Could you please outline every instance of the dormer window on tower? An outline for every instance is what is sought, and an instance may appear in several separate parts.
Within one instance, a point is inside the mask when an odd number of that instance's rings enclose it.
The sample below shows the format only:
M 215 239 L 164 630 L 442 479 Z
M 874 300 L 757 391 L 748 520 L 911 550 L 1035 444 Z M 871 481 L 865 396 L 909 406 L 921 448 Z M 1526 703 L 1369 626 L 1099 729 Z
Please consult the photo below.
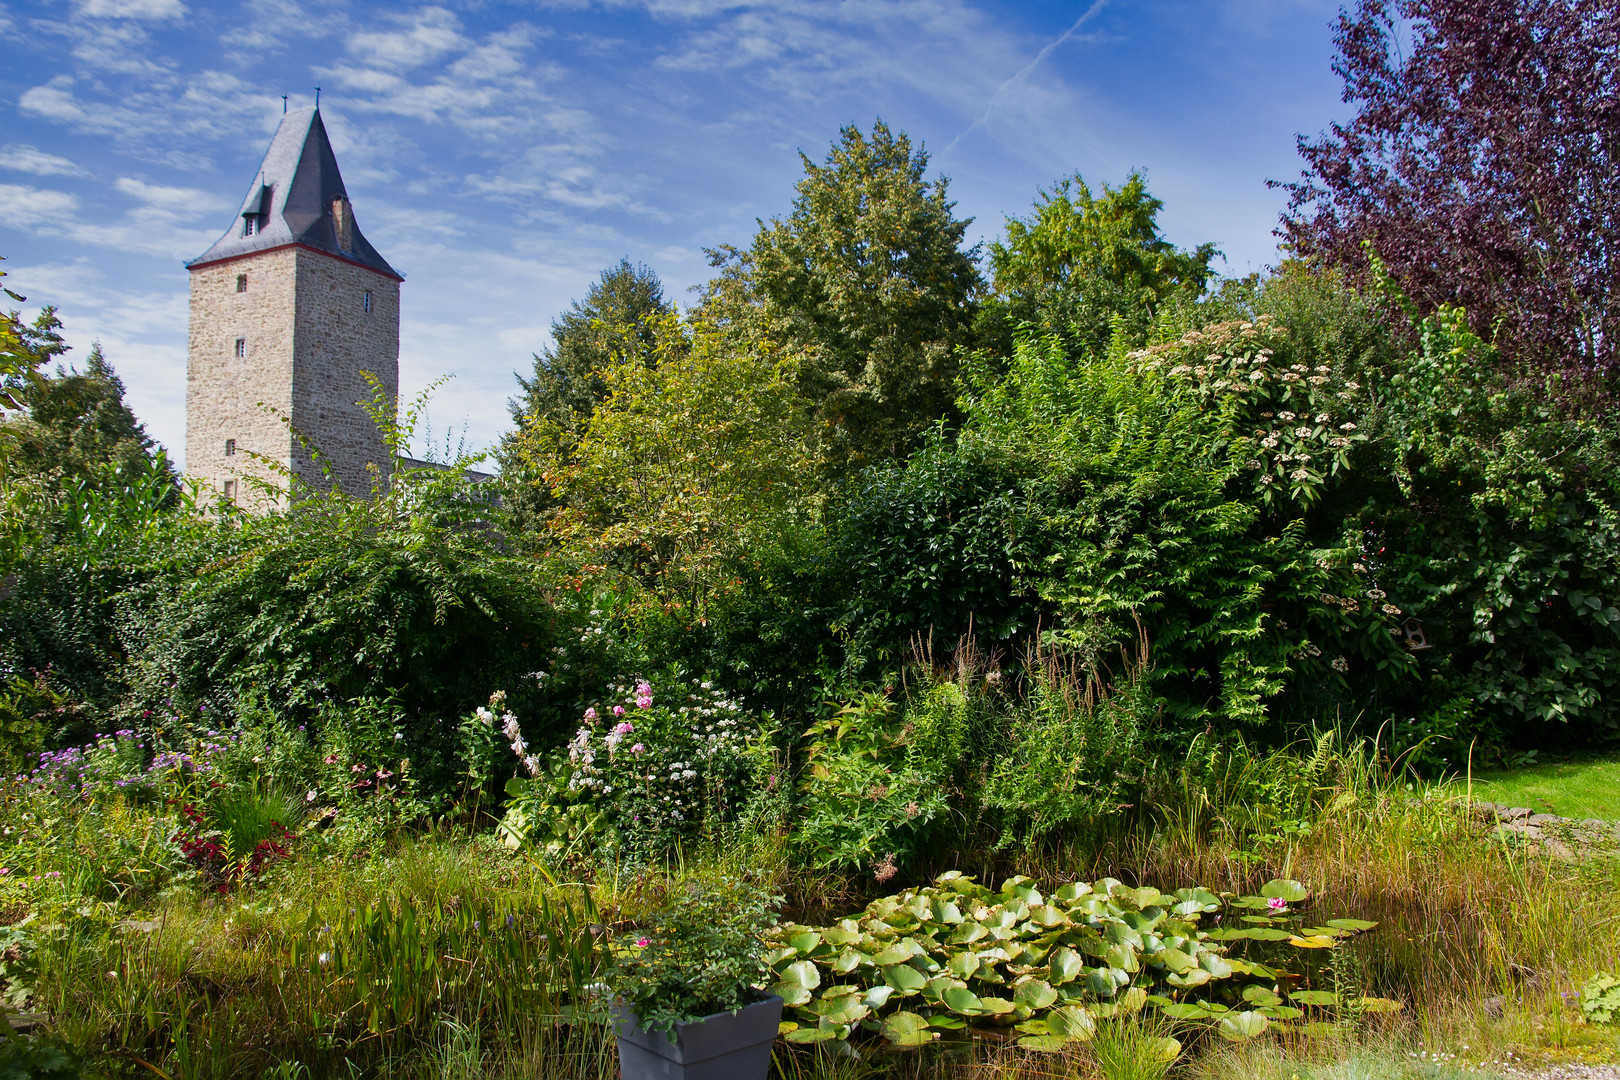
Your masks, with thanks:
M 257 198 L 249 202 L 243 213 L 243 237 L 254 235 L 263 231 L 266 218 L 270 211 L 274 186 L 262 183 Z
M 248 214 L 244 216 L 244 236 L 251 236 L 255 234 L 257 230 L 257 215 L 253 214 Z

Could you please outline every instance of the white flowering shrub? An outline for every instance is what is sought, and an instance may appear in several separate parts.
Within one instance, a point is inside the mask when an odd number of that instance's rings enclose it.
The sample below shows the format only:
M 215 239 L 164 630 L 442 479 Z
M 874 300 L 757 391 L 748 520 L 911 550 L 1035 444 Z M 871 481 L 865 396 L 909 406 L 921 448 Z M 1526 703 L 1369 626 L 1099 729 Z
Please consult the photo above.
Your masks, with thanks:
M 755 796 L 773 786 L 768 724 L 709 683 L 673 679 L 657 688 L 644 679 L 610 685 L 602 702 L 587 708 L 573 737 L 546 762 L 513 746 L 535 779 L 508 784 L 511 797 L 501 830 L 507 845 L 539 844 L 555 856 L 609 850 L 646 855 L 667 849 L 674 841 L 738 820 Z
M 1358 382 L 1342 378 L 1332 363 L 1285 363 L 1276 358 L 1279 351 L 1286 352 L 1287 330 L 1266 314 L 1250 322 L 1226 322 L 1187 332 L 1180 339 L 1131 355 L 1144 369 L 1158 371 L 1183 384 L 1206 410 L 1219 410 L 1233 434 L 1230 452 L 1253 478 L 1255 499 L 1266 505 L 1283 498 L 1307 507 L 1317 501 L 1328 478 L 1348 469 L 1351 446 L 1365 441 L 1350 413 L 1365 398 Z

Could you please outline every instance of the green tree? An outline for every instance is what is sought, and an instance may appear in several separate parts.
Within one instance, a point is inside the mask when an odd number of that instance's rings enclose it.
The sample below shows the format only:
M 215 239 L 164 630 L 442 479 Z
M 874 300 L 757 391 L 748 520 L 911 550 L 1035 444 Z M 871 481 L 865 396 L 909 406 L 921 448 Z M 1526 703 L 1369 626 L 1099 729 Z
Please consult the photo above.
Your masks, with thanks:
M 703 307 L 705 316 L 746 341 L 774 341 L 796 356 L 799 389 L 813 411 L 821 465 L 834 475 L 911 452 L 934 421 L 952 414 L 957 346 L 966 341 L 981 280 L 977 267 L 978 247 L 963 249 L 963 237 L 971 219 L 956 219 L 946 179 L 925 180 L 928 154 L 878 120 L 868 137 L 852 126 L 845 128 L 822 165 L 801 154 L 805 171 L 790 215 L 761 223 L 749 250 L 725 246 L 710 251 L 711 263 L 723 270 L 708 288 Z
M 538 423 L 519 437 L 529 470 L 549 478 L 554 506 L 546 525 L 561 547 L 588 564 L 606 565 L 652 588 L 665 604 L 682 607 L 699 619 L 711 597 L 734 579 L 740 566 L 769 557 L 806 517 L 810 468 L 804 433 L 806 412 L 796 390 L 794 364 L 756 342 L 742 349 L 702 320 L 687 323 L 670 314 L 654 325 L 653 363 L 631 355 L 601 372 L 609 393 L 584 423 L 572 453 L 559 459 L 550 420 Z
M 979 327 L 982 338 L 1000 355 L 1010 355 L 1015 328 L 1023 322 L 1060 335 L 1078 352 L 1098 356 L 1117 330 L 1132 347 L 1147 344 L 1154 319 L 1166 306 L 1200 299 L 1214 273 L 1210 264 L 1220 254 L 1210 242 L 1189 250 L 1178 249 L 1160 235 L 1157 217 L 1164 204 L 1149 193 L 1143 175 L 1134 172 L 1120 188 L 1104 187 L 1097 196 L 1078 174 L 1060 181 L 1051 192 L 1041 191 L 1028 218 L 1006 218 L 1007 241 L 993 243 L 990 249 L 995 297 L 986 307 Z
M 513 419 L 521 426 L 538 417 L 549 417 L 572 429 L 585 420 L 608 392 L 602 372 L 626 354 L 646 354 L 653 344 L 653 328 L 659 318 L 673 312 L 673 306 L 665 299 L 661 281 L 651 268 L 625 260 L 603 271 L 582 300 L 576 299 L 568 310 L 551 323 L 553 344 L 535 357 L 531 378 L 519 378 L 522 396 L 512 404 Z
M 531 537 L 543 528 L 544 518 L 555 505 L 548 476 L 534 471 L 534 462 L 556 463 L 571 460 L 572 450 L 593 412 L 609 392 L 604 373 L 625 358 L 650 363 L 655 351 L 655 326 L 675 310 L 665 298 L 659 277 L 651 268 L 625 260 L 603 271 L 584 296 L 551 323 L 552 345 L 535 356 L 531 377 L 518 377 L 522 395 L 510 404 L 516 428 L 505 436 L 496 455 L 502 466 L 503 499 L 520 533 Z M 542 438 L 551 444 L 542 452 L 539 445 Z
M 106 360 L 98 342 L 88 357 L 84 371 L 58 369 L 57 373 L 34 380 L 21 396 L 28 410 L 25 419 L 8 424 L 9 468 L 43 478 L 52 483 L 79 477 L 98 485 L 101 479 L 121 470 L 133 474 L 144 469 L 153 458 L 155 445 L 124 400 L 124 384 Z

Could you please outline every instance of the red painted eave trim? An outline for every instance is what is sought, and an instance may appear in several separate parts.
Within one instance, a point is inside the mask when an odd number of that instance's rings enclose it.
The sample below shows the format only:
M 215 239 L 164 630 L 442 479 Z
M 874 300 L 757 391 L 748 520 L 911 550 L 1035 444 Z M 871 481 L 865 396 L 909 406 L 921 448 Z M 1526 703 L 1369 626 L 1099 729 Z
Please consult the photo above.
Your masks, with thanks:
M 388 273 L 354 259 L 335 254 L 295 241 L 266 248 L 203 262 L 190 263 L 187 268 L 193 272 L 204 268 L 225 264 L 291 248 L 298 248 L 364 269 L 377 275 L 403 283 L 404 278 L 396 273 Z

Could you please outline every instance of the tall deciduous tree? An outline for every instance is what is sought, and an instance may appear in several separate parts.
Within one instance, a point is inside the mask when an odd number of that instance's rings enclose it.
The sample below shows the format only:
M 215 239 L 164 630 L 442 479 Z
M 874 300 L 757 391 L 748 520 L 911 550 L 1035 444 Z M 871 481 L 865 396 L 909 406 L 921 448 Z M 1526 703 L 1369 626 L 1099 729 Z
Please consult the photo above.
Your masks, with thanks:
M 963 249 L 964 232 L 972 219 L 956 219 L 946 179 L 925 180 L 928 153 L 878 120 L 868 137 L 852 126 L 844 128 L 823 164 L 801 154 L 805 173 L 789 216 L 761 223 L 749 250 L 723 247 L 710 252 L 712 262 L 725 269 L 707 290 L 704 315 L 750 340 L 773 341 L 798 356 L 799 388 L 814 410 L 823 467 L 837 474 L 910 452 L 928 426 L 952 410 L 956 346 L 964 341 L 981 281 L 976 263 L 978 247 Z
M 1283 185 L 1291 195 L 1280 232 L 1296 251 L 1366 275 L 1364 244 L 1369 242 L 1422 312 L 1462 304 L 1476 332 L 1496 341 L 1509 361 L 1613 377 L 1620 355 L 1620 9 L 1612 0 L 1359 0 L 1354 12 L 1340 12 L 1334 70 L 1344 79 L 1344 100 L 1356 109 L 1352 119 L 1298 145 L 1306 165 L 1300 181 Z
M 1007 240 L 990 245 L 996 301 L 987 306 L 981 333 L 1000 338 L 1001 352 L 1011 355 L 1011 328 L 1028 321 L 1060 335 L 1084 352 L 1099 353 L 1118 326 L 1133 345 L 1145 344 L 1153 318 L 1168 301 L 1198 299 L 1213 274 L 1211 263 L 1220 254 L 1211 242 L 1190 250 L 1178 249 L 1160 234 L 1157 217 L 1164 204 L 1148 192 L 1144 176 L 1134 172 L 1119 189 L 1105 186 L 1097 196 L 1079 175 L 1061 180 L 1051 192 L 1039 192 L 1031 216 L 1006 218 Z

